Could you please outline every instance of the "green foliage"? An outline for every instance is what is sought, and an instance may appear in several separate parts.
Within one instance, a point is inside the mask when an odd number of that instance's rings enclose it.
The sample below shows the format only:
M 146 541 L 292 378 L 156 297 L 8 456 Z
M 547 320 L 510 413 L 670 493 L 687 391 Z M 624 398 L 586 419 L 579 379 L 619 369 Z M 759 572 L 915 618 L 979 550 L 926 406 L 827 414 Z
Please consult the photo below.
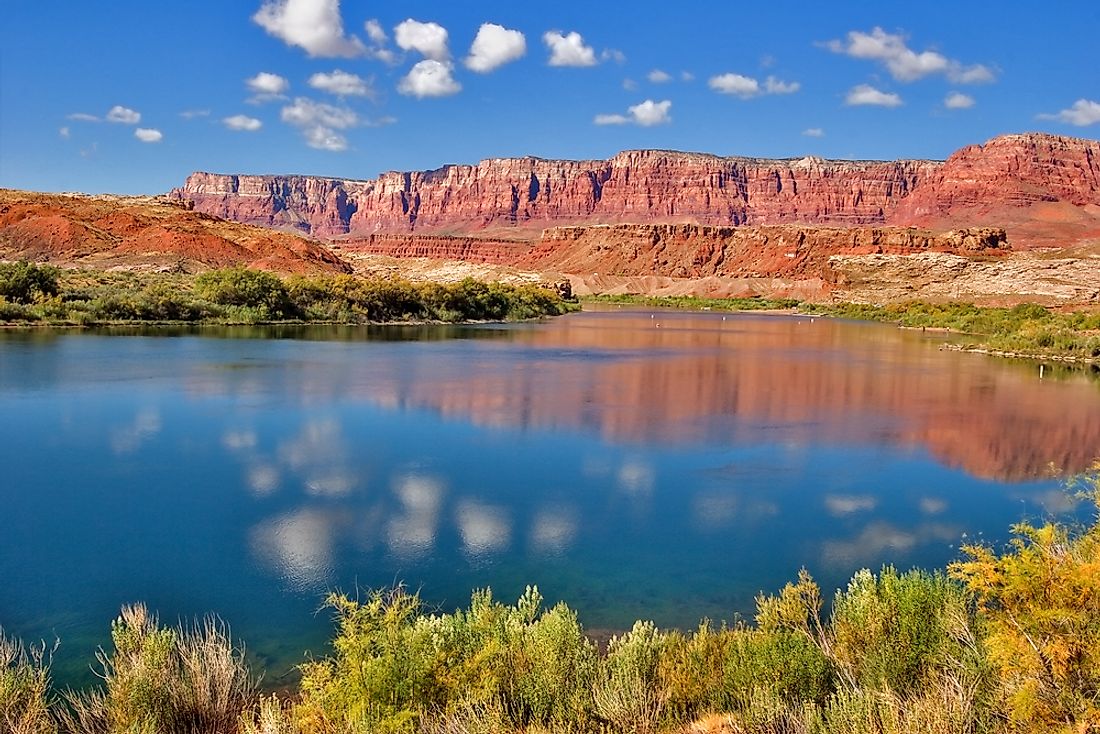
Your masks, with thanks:
M 234 267 L 200 274 L 195 280 L 194 288 L 197 295 L 203 299 L 219 305 L 253 308 L 272 319 L 278 319 L 294 315 L 294 310 L 285 285 L 279 277 L 271 273 L 239 267 Z
M 1011 550 L 1002 554 L 982 545 L 963 548 L 969 559 L 952 565 L 949 572 L 964 583 L 988 621 L 988 654 L 1007 696 L 1012 720 L 1045 731 L 1100 731 L 1100 521 L 1084 531 L 1050 523 L 1039 527 L 1024 523 L 1017 525 Z M 1100 472 L 1089 478 L 1090 492 L 1100 507 Z
M 321 276 L 293 276 L 284 281 L 271 273 L 236 267 L 197 275 L 73 272 L 55 275 L 55 287 L 33 291 L 33 298 L 23 301 L 0 294 L 0 322 L 45 321 L 49 323 L 86 324 L 125 322 L 209 322 L 253 324 L 286 320 L 350 324 L 401 321 L 436 321 L 447 322 L 516 320 L 563 314 L 575 307 L 553 291 L 530 285 L 489 284 L 468 280 L 453 284 L 415 283 L 399 278 L 363 278 L 347 275 Z M 55 269 L 23 264 L 9 264 L 8 269 L 22 273 L 30 268 L 52 273 Z
M 596 711 L 618 731 L 656 732 L 670 694 L 659 677 L 661 662 L 670 643 L 668 637 L 660 633 L 652 622 L 637 621 L 629 633 L 611 639 L 600 679 L 595 691 Z
M 0 628 L 0 730 L 9 734 L 53 734 L 57 729 L 51 714 L 52 696 L 50 692 L 49 667 L 45 646 L 28 650 L 20 641 L 7 637 Z
M 72 734 L 169 734 L 206 731 L 210 734 L 232 734 L 236 732 L 241 711 L 253 702 L 257 683 L 244 662 L 243 653 L 235 647 L 224 624 L 212 618 L 193 628 L 162 628 L 144 605 L 126 606 L 112 625 L 113 654 L 102 652 L 98 655 L 104 684 L 102 688 L 68 695 L 68 707 L 62 714 L 63 729 Z
M 15 303 L 30 304 L 57 294 L 60 271 L 55 266 L 39 265 L 26 261 L 17 262 L 0 262 L 0 297 Z

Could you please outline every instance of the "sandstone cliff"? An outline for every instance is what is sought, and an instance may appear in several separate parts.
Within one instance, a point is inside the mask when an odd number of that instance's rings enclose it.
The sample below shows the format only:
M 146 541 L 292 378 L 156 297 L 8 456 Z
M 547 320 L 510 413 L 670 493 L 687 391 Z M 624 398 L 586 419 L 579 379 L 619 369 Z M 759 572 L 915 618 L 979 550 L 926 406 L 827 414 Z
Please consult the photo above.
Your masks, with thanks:
M 936 230 L 973 226 L 1005 226 L 1015 247 L 1023 248 L 1100 235 L 1100 142 L 1041 134 L 996 137 L 984 145 L 963 147 L 946 161 L 830 161 L 812 157 L 783 160 L 732 158 L 665 151 L 626 151 L 606 161 L 558 161 L 530 158 L 486 160 L 476 165 L 450 165 L 433 171 L 386 173 L 373 180 L 347 180 L 294 176 L 248 176 L 196 173 L 170 195 L 192 202 L 197 210 L 247 223 L 295 229 L 325 238 L 349 234 L 359 238 L 377 233 L 472 234 L 487 231 L 497 237 L 535 239 L 542 228 L 566 224 L 683 223 L 720 226 L 785 224 L 924 226 Z

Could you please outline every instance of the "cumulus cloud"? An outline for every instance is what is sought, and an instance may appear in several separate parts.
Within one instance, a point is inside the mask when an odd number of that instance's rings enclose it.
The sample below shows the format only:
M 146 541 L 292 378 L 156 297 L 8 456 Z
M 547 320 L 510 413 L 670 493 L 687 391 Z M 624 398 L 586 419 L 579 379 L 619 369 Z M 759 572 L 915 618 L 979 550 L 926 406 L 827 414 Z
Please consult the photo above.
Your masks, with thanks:
M 623 80 L 622 84 L 622 88 L 627 91 L 634 91 L 638 89 L 638 83 L 632 79 L 628 78 Z
M 308 83 L 313 88 L 339 96 L 373 96 L 373 91 L 368 82 L 357 75 L 339 70 L 335 70 L 330 73 L 316 73 L 311 76 Z
M 345 34 L 340 13 L 340 0 L 267 0 L 251 18 L 269 34 L 292 46 L 300 47 L 311 57 L 354 57 L 366 54 L 366 48 L 357 37 Z
M 671 81 L 672 77 L 670 74 L 660 69 L 652 69 L 647 75 L 647 79 L 652 83 L 659 84 Z
M 140 122 L 141 118 L 141 114 L 135 110 L 118 105 L 116 105 L 109 110 L 106 116 L 106 120 L 110 122 L 122 124 L 136 124 Z
M 92 122 L 100 122 L 100 117 L 86 113 L 79 112 L 67 115 L 67 119 L 75 121 Z
M 781 80 L 774 76 L 768 76 L 762 85 L 757 79 L 736 73 L 726 73 L 709 78 L 708 85 L 711 89 L 719 93 L 737 96 L 743 99 L 748 99 L 763 94 L 774 95 L 795 93 L 800 90 L 801 86 L 800 82 L 789 82 Z
M 377 19 L 370 19 L 365 22 L 364 27 L 371 44 L 367 47 L 366 52 L 367 56 L 378 60 L 388 64 L 396 63 L 396 56 L 392 50 L 388 48 L 388 37 L 385 31 Z
M 250 91 L 259 96 L 266 98 L 274 98 L 284 94 L 289 90 L 290 84 L 287 79 L 279 75 L 268 72 L 260 72 L 255 76 L 245 80 L 246 85 Z
M 430 59 L 426 59 L 413 66 L 406 76 L 401 79 L 398 85 L 398 91 L 402 94 L 419 98 L 448 96 L 458 93 L 462 87 L 453 77 L 453 63 Z
M 957 92 L 952 92 L 945 97 L 944 106 L 948 109 L 966 109 L 975 106 L 975 101 L 972 96 Z
M 716 92 L 738 96 L 742 98 L 747 98 L 760 94 L 760 85 L 756 79 L 734 73 L 726 73 L 711 78 L 708 83 L 709 87 Z
M 258 131 L 262 126 L 262 122 L 258 119 L 241 114 L 232 116 L 222 119 L 223 124 L 230 130 L 251 132 Z
M 894 93 L 886 93 L 866 84 L 854 86 L 848 93 L 845 101 L 848 106 L 880 106 L 893 108 L 903 104 L 901 97 Z
M 824 44 L 829 50 L 859 59 L 874 61 L 883 64 L 894 79 L 904 82 L 911 82 L 933 74 L 943 74 L 956 83 L 968 84 L 994 81 L 995 75 L 988 67 L 979 64 L 967 66 L 936 51 L 926 50 L 918 53 L 909 48 L 903 35 L 886 33 L 881 27 L 874 27 L 871 32 L 850 31 L 845 40 L 832 40 Z
M 821 128 L 814 127 L 806 129 L 801 133 L 803 136 L 816 138 L 820 138 L 825 136 L 825 131 Z
M 621 65 L 627 61 L 625 53 L 618 49 L 609 48 L 602 51 L 600 57 L 604 62 L 609 60 Z
M 1064 109 L 1055 114 L 1042 114 L 1038 116 L 1042 119 L 1051 119 L 1078 126 L 1089 126 L 1100 122 L 1100 103 L 1082 98 L 1076 101 L 1070 108 Z
M 687 82 L 694 81 L 695 75 L 688 71 L 683 71 L 680 75 L 682 81 Z
M 260 72 L 254 76 L 245 80 L 245 85 L 254 95 L 246 101 L 252 104 L 260 104 L 271 101 L 286 99 L 286 93 L 290 88 L 290 83 L 285 77 L 269 72 Z
M 643 102 L 629 107 L 627 115 L 617 114 L 599 114 L 594 119 L 594 123 L 598 125 L 611 125 L 636 124 L 640 126 L 647 127 L 671 122 L 669 111 L 672 105 L 671 101 L 667 100 L 658 102 L 648 99 Z
M 144 143 L 158 143 L 163 139 L 163 135 L 160 130 L 149 128 L 137 128 L 134 134 L 137 139 Z
M 408 51 L 415 51 L 432 60 L 439 61 L 447 61 L 450 57 L 448 45 L 448 33 L 445 28 L 434 22 L 421 22 L 410 18 L 402 22 L 395 27 L 395 42 L 402 49 Z
M 308 146 L 317 149 L 338 152 L 346 150 L 348 146 L 347 138 L 337 131 L 358 126 L 361 122 L 356 112 L 346 107 L 339 107 L 314 101 L 308 98 L 299 97 L 291 104 L 282 109 L 281 116 L 282 121 L 301 130 Z
M 768 76 L 765 81 L 764 86 L 765 93 L 770 94 L 791 94 L 799 91 L 801 86 L 799 82 L 787 82 L 780 80 L 773 76 Z
M 65 126 L 59 128 L 59 136 L 64 139 L 68 139 L 71 137 L 71 133 L 69 127 Z
M 566 67 L 584 67 L 593 66 L 598 63 L 594 50 L 591 46 L 586 46 L 580 33 L 574 31 L 564 35 L 559 31 L 547 31 L 543 36 L 544 43 L 551 51 L 549 66 Z
M 179 113 L 180 117 L 186 120 L 191 120 L 210 116 L 211 112 L 209 109 L 191 109 L 189 110 L 185 110 Z
M 480 28 L 471 46 L 469 54 L 464 62 L 467 68 L 480 73 L 487 73 L 508 63 L 517 60 L 526 54 L 526 39 L 522 32 L 491 23 L 484 23 Z

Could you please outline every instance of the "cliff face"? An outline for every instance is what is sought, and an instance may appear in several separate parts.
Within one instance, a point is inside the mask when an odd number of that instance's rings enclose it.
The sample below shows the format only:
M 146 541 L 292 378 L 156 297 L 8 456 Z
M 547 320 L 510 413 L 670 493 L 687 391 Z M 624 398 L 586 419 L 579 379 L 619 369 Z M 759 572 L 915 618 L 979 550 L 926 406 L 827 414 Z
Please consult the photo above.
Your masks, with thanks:
M 363 238 L 375 233 L 468 234 L 489 230 L 534 239 L 542 228 L 565 224 L 682 223 L 719 226 L 784 224 L 925 226 L 934 229 L 984 225 L 1008 227 L 1015 246 L 1028 247 L 1030 207 L 1048 202 L 1068 207 L 1060 216 L 1079 216 L 1081 208 L 1100 206 L 1100 142 L 1040 134 L 1009 135 L 955 152 L 946 162 L 916 161 L 883 162 L 731 158 L 662 151 L 627 151 L 605 161 L 556 161 L 531 158 L 486 160 L 477 165 L 450 165 L 433 171 L 384 174 L 375 180 L 357 181 L 296 176 L 244 176 L 196 173 L 171 195 L 192 202 L 197 210 L 246 223 L 297 229 L 325 239 L 346 234 Z M 1075 237 L 1089 233 L 1094 211 L 1074 230 Z M 1025 235 L 1016 243 L 1015 228 Z
M 739 278 L 768 277 L 830 279 L 830 256 L 879 254 L 908 255 L 929 252 L 1000 254 L 1008 250 L 1004 229 L 979 228 L 936 234 L 930 231 L 910 228 L 861 227 L 851 228 L 784 225 L 732 227 L 712 227 L 693 225 L 611 225 L 553 228 L 545 230 L 541 241 L 521 264 L 569 272 L 593 271 L 621 275 L 657 275 L 693 278 L 712 276 Z

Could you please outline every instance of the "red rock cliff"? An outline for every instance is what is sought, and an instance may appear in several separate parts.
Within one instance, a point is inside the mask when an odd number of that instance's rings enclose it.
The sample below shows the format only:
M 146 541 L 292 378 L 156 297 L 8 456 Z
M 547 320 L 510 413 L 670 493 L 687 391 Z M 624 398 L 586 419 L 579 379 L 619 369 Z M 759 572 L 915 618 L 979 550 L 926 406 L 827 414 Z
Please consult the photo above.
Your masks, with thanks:
M 687 223 L 707 225 L 761 225 L 791 223 L 837 225 L 919 225 L 937 229 L 976 225 L 1008 226 L 1010 240 L 1021 221 L 1020 211 L 1049 202 L 1068 208 L 1052 218 L 1081 217 L 1080 211 L 1100 205 L 1100 142 L 1040 134 L 997 137 L 984 145 L 964 147 L 945 161 L 829 161 L 817 158 L 768 160 L 661 151 L 627 151 L 605 161 L 559 161 L 531 158 L 486 160 L 476 165 L 451 165 L 432 171 L 382 174 L 378 179 L 362 181 L 295 176 L 247 176 L 195 173 L 172 195 L 193 202 L 196 210 L 247 223 L 297 229 L 321 237 L 383 233 L 470 233 L 487 229 L 535 239 L 542 228 L 564 224 L 623 223 Z M 1088 233 L 1097 214 L 1090 210 L 1073 233 Z

